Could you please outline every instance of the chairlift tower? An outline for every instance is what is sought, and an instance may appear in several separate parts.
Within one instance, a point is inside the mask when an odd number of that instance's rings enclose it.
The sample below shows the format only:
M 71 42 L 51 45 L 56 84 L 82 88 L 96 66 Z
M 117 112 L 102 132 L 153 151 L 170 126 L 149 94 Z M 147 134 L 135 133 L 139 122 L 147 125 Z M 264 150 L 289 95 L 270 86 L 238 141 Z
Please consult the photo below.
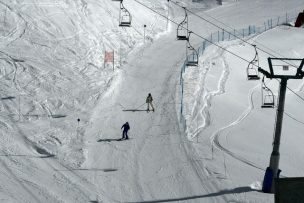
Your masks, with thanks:
M 281 80 L 280 85 L 278 104 L 276 116 L 275 131 L 274 133 L 273 148 L 270 159 L 269 167 L 267 167 L 264 177 L 262 190 L 266 193 L 275 193 L 275 188 L 274 180 L 279 177 L 280 170 L 279 167 L 279 163 L 280 155 L 279 151 L 283 119 L 284 108 L 286 91 L 287 85 L 287 81 L 290 79 L 303 79 L 304 73 L 302 69 L 304 63 L 304 59 L 284 58 L 268 58 L 269 68 L 270 72 L 264 70 L 259 67 L 258 70 L 268 78 L 272 79 L 272 78 Z

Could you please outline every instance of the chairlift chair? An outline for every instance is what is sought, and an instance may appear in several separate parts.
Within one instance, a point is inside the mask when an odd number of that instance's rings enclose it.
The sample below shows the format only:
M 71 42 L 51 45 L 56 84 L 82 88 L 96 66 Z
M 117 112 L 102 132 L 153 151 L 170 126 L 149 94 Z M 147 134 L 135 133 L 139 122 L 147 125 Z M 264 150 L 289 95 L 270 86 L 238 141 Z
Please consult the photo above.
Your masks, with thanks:
M 261 106 L 263 108 L 274 108 L 274 95 L 264 95 L 263 102 Z
M 259 80 L 260 78 L 258 72 L 255 68 L 251 67 L 247 67 L 247 79 L 250 80 Z
M 248 66 L 247 67 L 247 79 L 250 80 L 258 80 L 260 79 L 258 71 L 256 67 L 259 67 L 259 62 L 258 53 L 256 47 L 256 45 L 253 45 L 255 49 L 255 55 L 253 60 L 249 62 Z
M 264 81 L 264 77 L 263 76 L 262 83 L 262 103 L 261 107 L 264 108 L 274 108 L 275 102 L 275 97 L 273 93 L 266 85 Z
M 132 17 L 130 13 L 124 6 L 122 0 L 120 2 L 120 8 L 119 19 L 120 17 L 119 22 L 119 26 L 124 27 L 130 27 L 131 25 L 131 23 Z
M 188 40 L 188 16 L 187 14 L 186 9 L 187 8 L 183 7 L 185 11 L 185 16 L 182 22 L 180 23 L 179 24 L 177 28 L 177 39 L 180 40 Z
M 190 31 L 188 35 L 187 43 L 186 46 L 187 46 L 186 49 L 186 66 L 198 66 L 198 53 L 196 49 L 191 45 L 189 41 L 190 37 L 190 35 L 192 32 Z M 189 54 L 188 56 L 188 52 L 191 52 L 190 56 Z
M 198 66 L 198 52 L 192 47 L 188 47 L 188 51 L 189 50 L 193 52 L 189 55 L 187 53 L 187 57 L 186 64 L 188 66 Z

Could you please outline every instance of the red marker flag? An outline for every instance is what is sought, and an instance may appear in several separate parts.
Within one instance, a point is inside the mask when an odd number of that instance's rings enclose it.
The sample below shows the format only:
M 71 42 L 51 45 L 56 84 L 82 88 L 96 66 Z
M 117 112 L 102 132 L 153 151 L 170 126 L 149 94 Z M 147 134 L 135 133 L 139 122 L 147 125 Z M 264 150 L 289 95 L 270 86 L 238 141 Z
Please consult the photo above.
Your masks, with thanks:
M 109 62 L 113 62 L 114 60 L 114 51 L 109 52 L 105 51 L 105 55 L 104 60 L 105 63 Z

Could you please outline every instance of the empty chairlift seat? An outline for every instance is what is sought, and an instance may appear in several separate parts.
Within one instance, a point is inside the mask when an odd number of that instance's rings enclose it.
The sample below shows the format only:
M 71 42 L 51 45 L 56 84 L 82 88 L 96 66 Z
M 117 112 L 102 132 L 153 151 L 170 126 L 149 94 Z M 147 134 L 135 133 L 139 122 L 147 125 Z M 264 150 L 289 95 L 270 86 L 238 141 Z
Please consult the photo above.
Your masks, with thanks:
M 119 26 L 124 27 L 130 27 L 131 25 L 132 16 L 131 15 L 129 11 L 124 7 L 123 2 L 122 0 L 120 2 L 120 7 L 119 22 Z
M 247 76 L 248 80 L 258 80 L 260 79 L 257 69 L 253 67 L 255 65 L 250 64 L 247 69 Z M 252 67 L 249 67 L 250 66 Z
M 192 53 L 188 55 L 187 56 L 186 65 L 189 66 L 198 66 L 198 54 L 197 52 L 194 48 L 190 47 L 192 48 L 187 48 L 192 51 Z
M 258 51 L 257 53 L 256 45 L 253 45 L 253 46 L 255 49 L 255 55 L 253 60 L 249 62 L 249 63 L 247 67 L 247 79 L 250 80 L 258 80 L 260 79 L 258 70 L 259 64 Z
M 190 37 L 190 35 L 192 32 L 190 31 L 188 35 L 188 37 L 186 45 L 186 65 L 189 66 L 198 66 L 198 59 L 199 59 L 197 50 L 191 45 L 189 41 Z
M 183 7 L 185 11 L 185 16 L 182 22 L 180 23 L 179 24 L 177 28 L 177 39 L 180 40 L 188 40 L 188 16 L 187 14 L 186 9 L 187 8 Z
M 263 102 L 261 106 L 263 108 L 274 108 L 274 95 L 264 95 Z
M 264 81 L 264 77 L 263 76 L 262 83 L 262 103 L 261 107 L 264 108 L 274 108 L 275 104 L 275 97 L 271 89 L 269 89 L 266 85 Z

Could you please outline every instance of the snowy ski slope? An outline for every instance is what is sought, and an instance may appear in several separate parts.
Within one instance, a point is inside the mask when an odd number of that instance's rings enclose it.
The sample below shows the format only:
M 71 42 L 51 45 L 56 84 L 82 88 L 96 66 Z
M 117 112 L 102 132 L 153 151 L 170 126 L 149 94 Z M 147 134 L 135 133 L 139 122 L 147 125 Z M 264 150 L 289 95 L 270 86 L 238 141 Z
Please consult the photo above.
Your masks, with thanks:
M 260 110 L 260 96 L 259 83 L 246 81 L 245 69 L 247 64 L 212 45 L 200 59 L 199 68 L 188 69 L 187 108 L 191 110 L 189 127 L 196 129 L 201 126 L 195 135 L 198 139 L 190 140 L 182 130 L 179 120 L 179 83 L 180 69 L 185 57 L 185 43 L 176 40 L 176 26 L 157 14 L 170 15 L 171 20 L 180 21 L 185 11 L 171 2 L 168 10 L 168 1 L 133 0 L 123 2 L 133 16 L 132 28 L 118 28 L 119 3 L 114 1 L 80 0 L 54 1 L 22 0 L 0 0 L 0 74 L 1 78 L 0 129 L 1 138 L 0 171 L 0 202 L 187 202 L 273 202 L 273 195 L 260 193 L 260 186 L 271 150 L 272 133 L 275 113 L 274 109 Z M 302 0 L 280 1 L 225 0 L 222 6 L 217 6 L 212 0 L 194 4 L 189 0 L 179 3 L 211 21 L 210 15 L 237 29 L 278 16 L 290 11 L 302 11 L 304 6 Z M 283 176 L 303 176 L 301 141 L 304 121 L 302 107 L 303 101 L 288 91 L 283 131 L 281 167 Z M 258 42 L 287 57 L 300 57 L 304 56 L 303 41 L 303 30 L 289 27 L 279 27 L 250 39 L 250 43 Z M 189 29 L 204 36 L 218 30 L 195 16 L 189 15 Z M 253 48 L 237 40 L 219 44 L 233 52 L 250 59 L 253 53 Z M 145 98 L 149 92 L 154 97 L 155 112 L 123 112 L 124 109 L 146 109 Z M 115 51 L 115 70 L 110 66 L 103 66 L 104 51 Z M 122 136 L 120 128 L 127 120 L 130 124 L 129 141 L 114 141 Z M 303 96 L 304 81 L 289 82 L 289 87 Z M 267 81 L 276 93 L 278 81 Z M 262 65 L 267 67 L 266 61 L 267 55 L 261 53 Z M 143 27 L 146 23 L 146 44 L 143 43 Z M 193 37 L 193 43 L 196 47 L 202 39 Z

